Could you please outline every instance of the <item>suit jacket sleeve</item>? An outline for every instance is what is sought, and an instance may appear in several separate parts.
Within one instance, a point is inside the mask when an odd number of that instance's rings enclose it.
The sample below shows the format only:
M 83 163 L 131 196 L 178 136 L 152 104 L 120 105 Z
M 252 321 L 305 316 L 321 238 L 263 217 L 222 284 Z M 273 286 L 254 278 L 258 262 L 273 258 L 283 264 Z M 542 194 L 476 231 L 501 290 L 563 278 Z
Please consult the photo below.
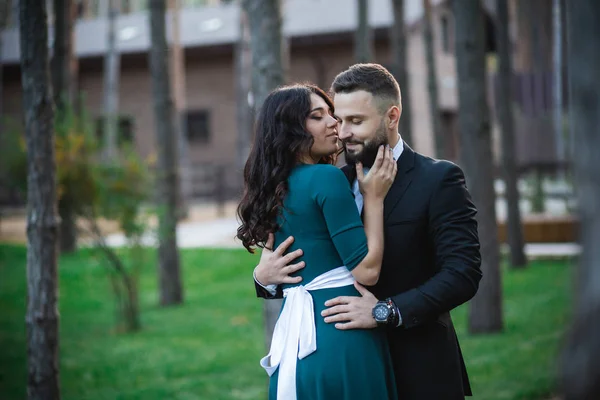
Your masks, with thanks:
M 258 297 L 266 299 L 278 299 L 283 298 L 283 293 L 282 289 L 280 285 L 277 286 L 277 291 L 275 295 L 274 296 L 272 295 L 255 280 L 254 282 L 255 284 L 255 288 L 257 296 Z
M 402 317 L 402 327 L 408 329 L 437 318 L 440 314 L 447 312 L 471 299 L 477 291 L 482 274 L 480 268 L 481 264 L 480 247 L 477 229 L 476 208 L 467 189 L 463 172 L 458 166 L 448 163 L 444 174 L 430 200 L 429 211 L 429 234 L 434 244 L 436 272 L 431 278 L 420 286 L 392 297 Z

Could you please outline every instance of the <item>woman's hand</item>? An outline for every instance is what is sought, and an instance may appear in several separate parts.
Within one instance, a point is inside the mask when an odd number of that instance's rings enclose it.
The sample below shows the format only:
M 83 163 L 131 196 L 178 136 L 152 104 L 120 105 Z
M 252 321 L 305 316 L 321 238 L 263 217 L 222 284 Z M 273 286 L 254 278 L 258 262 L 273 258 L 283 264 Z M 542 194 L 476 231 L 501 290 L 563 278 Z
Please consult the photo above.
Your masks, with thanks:
M 359 187 L 361 192 L 365 198 L 372 198 L 375 200 L 383 200 L 393 183 L 397 172 L 397 163 L 394 159 L 392 150 L 387 146 L 381 145 L 379 149 L 373 166 L 365 176 L 363 172 L 363 168 L 361 163 L 356 164 L 357 179 L 359 183 Z

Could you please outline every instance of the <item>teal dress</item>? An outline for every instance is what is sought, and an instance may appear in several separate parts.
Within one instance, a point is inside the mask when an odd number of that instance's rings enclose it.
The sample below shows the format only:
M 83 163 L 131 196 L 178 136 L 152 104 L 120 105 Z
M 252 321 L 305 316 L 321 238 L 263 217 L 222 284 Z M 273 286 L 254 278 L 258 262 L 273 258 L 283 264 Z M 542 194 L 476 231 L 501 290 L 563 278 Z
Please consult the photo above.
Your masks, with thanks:
M 368 252 L 366 235 L 348 182 L 342 171 L 335 166 L 318 164 L 314 165 L 299 165 L 293 170 L 289 179 L 289 190 L 284 202 L 284 211 L 280 219 L 280 230 L 275 234 L 276 246 L 292 234 L 295 240 L 290 250 L 303 249 L 302 259 L 307 265 L 298 273 L 303 279 L 302 284 L 307 284 L 316 277 L 330 270 L 343 266 L 351 270 L 359 264 Z M 317 345 L 316 351 L 304 358 L 297 360 L 296 379 L 297 400 L 335 400 L 397 399 L 393 368 L 384 329 L 337 330 L 333 324 L 326 324 L 320 314 L 326 301 L 338 296 L 359 296 L 357 290 L 351 285 L 340 287 L 310 291 L 313 297 Z M 269 400 L 277 400 L 278 368 L 270 378 Z M 283 289 L 296 285 L 283 285 Z

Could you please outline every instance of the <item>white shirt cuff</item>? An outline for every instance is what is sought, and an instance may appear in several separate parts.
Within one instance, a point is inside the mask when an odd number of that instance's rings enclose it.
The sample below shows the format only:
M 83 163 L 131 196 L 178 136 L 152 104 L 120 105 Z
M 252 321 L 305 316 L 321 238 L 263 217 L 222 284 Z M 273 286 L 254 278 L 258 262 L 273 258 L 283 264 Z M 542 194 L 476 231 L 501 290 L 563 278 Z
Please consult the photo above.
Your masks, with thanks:
M 256 277 L 256 272 L 255 274 L 256 266 L 253 272 L 253 276 L 254 280 L 257 284 L 263 288 L 273 296 L 275 296 L 277 292 L 277 285 L 273 284 L 268 285 L 264 286 L 261 282 L 260 283 Z

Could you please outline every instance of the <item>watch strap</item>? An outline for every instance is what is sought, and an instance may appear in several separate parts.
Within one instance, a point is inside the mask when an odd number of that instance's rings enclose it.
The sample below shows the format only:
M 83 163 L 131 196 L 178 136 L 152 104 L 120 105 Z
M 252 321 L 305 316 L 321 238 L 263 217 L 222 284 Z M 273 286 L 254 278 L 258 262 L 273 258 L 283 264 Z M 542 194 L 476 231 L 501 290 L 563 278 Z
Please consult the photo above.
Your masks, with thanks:
M 384 301 L 390 309 L 390 314 L 386 323 L 386 324 L 390 326 L 395 327 L 398 325 L 399 313 L 397 308 L 395 304 L 391 298 L 386 298 Z

